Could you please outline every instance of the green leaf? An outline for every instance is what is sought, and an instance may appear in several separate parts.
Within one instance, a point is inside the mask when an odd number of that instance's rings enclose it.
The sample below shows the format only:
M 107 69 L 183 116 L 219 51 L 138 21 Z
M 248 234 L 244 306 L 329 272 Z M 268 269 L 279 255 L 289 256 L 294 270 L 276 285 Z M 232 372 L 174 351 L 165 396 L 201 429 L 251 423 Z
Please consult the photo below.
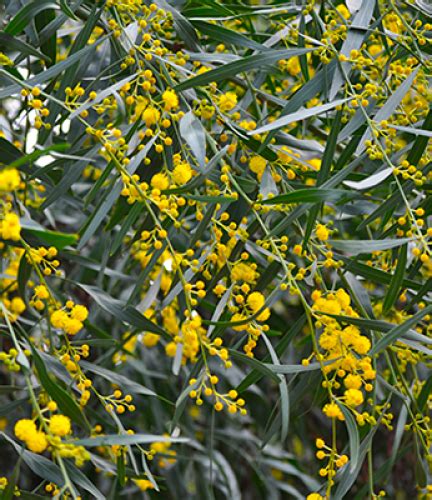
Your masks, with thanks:
M 430 395 L 432 391 L 432 375 L 430 375 L 427 379 L 423 386 L 417 399 L 417 403 L 418 411 L 423 412 L 425 411 L 427 402 Z
M 180 135 L 186 142 L 197 160 L 203 172 L 205 168 L 206 150 L 206 141 L 205 130 L 201 122 L 191 110 L 181 118 L 179 126 Z
M 6 32 L 0 30 L 0 49 L 4 52 L 13 51 L 17 51 L 25 55 L 30 55 L 34 56 L 43 60 L 50 60 L 49 57 L 32 46 L 26 43 Z
M 80 282 L 76 284 L 81 288 L 91 297 L 92 297 L 99 306 L 117 319 L 124 322 L 141 329 L 143 331 L 156 333 L 164 336 L 166 338 L 172 339 L 163 329 L 148 319 L 136 309 L 129 305 L 127 305 L 121 301 L 112 297 L 95 286 L 81 284 Z
M 94 437 L 93 438 L 81 439 L 70 441 L 71 444 L 87 447 L 93 447 L 117 445 L 128 446 L 138 444 L 149 444 L 154 442 L 175 443 L 185 443 L 190 440 L 186 438 L 178 438 L 147 434 L 120 434 L 116 435 L 110 435 Z
M 329 240 L 328 243 L 334 248 L 348 253 L 351 255 L 356 255 L 364 253 L 370 253 L 376 251 L 382 251 L 398 247 L 411 241 L 411 238 L 401 238 L 399 239 L 369 240 Z
M 45 55 L 48 59 L 49 65 L 53 65 L 56 61 L 57 51 L 57 39 L 56 32 L 53 32 L 51 36 L 46 39 L 40 46 L 41 50 Z M 54 9 L 44 9 L 35 16 L 35 25 L 38 32 L 39 33 L 56 17 Z
M 29 343 L 34 363 L 42 386 L 53 400 L 57 403 L 60 410 L 83 428 L 89 428 L 89 425 L 80 407 L 67 391 L 65 390 L 53 380 L 49 374 L 41 357 L 31 342 Z
M 291 114 L 287 114 L 279 118 L 264 126 L 260 127 L 253 131 L 249 132 L 249 135 L 261 134 L 267 132 L 280 129 L 294 122 L 300 121 L 314 116 L 317 116 L 330 110 L 342 105 L 350 99 L 342 99 L 330 103 L 310 108 L 305 108 L 301 110 Z
M 1 163 L 6 164 L 10 164 L 22 157 L 23 153 L 11 143 L 5 139 L 0 137 L 0 143 Z
M 370 355 L 376 354 L 380 352 L 393 343 L 398 340 L 407 332 L 412 328 L 426 315 L 432 313 L 432 304 L 419 311 L 410 318 L 400 325 L 397 326 L 391 330 L 374 345 L 370 351 Z
M 394 93 L 392 93 L 390 97 L 384 105 L 379 109 L 374 118 L 375 123 L 379 123 L 383 120 L 387 120 L 393 113 L 400 104 L 407 93 L 410 89 L 417 75 L 419 68 L 416 68 L 400 85 Z M 365 141 L 370 140 L 372 133 L 369 126 L 361 140 L 357 148 L 356 153 L 358 155 L 364 151 L 365 147 Z
M 293 339 L 300 333 L 306 321 L 306 317 L 307 316 L 303 315 L 292 325 L 282 337 L 275 349 L 278 356 L 282 356 L 285 351 L 290 344 Z M 256 383 L 264 376 L 263 373 L 258 370 L 252 370 L 238 386 L 236 390 L 240 393 L 244 391 L 251 385 Z M 267 355 L 261 362 L 266 363 L 271 360 L 270 355 Z
M 354 195 L 347 190 L 337 189 L 327 189 L 313 188 L 305 189 L 307 188 L 297 190 L 284 194 L 272 197 L 268 199 L 260 201 L 260 204 L 270 205 L 271 204 L 280 204 L 303 203 L 317 203 L 326 201 L 339 202 L 348 197 L 352 197 Z
M 230 349 L 229 352 L 231 357 L 250 366 L 254 370 L 260 373 L 264 376 L 267 376 L 275 382 L 280 383 L 279 379 L 275 373 L 275 370 L 272 369 L 273 365 L 268 365 L 263 363 L 255 358 L 251 358 L 240 352 Z
M 63 476 L 59 467 L 45 457 L 39 454 L 36 454 L 25 449 L 1 431 L 0 435 L 4 437 L 14 448 L 16 452 L 20 455 L 28 467 L 38 476 L 50 482 L 51 481 L 60 487 L 63 486 L 64 482 Z
M 47 9 L 59 9 L 58 5 L 54 2 L 50 0 L 38 0 L 27 4 L 22 7 L 8 24 L 4 31 L 11 35 L 17 35 L 21 33 L 24 29 L 34 18 L 38 13 L 43 11 Z
M 350 410 L 343 404 L 342 405 L 338 400 L 337 403 L 341 410 L 345 418 L 345 423 L 347 428 L 349 440 L 350 450 L 349 463 L 348 467 L 351 473 L 355 472 L 358 466 L 360 458 L 360 439 L 357 424 Z
M 226 64 L 218 68 L 189 79 L 179 84 L 175 87 L 179 92 L 187 89 L 205 85 L 211 82 L 215 82 L 236 76 L 240 73 L 258 68 L 263 65 L 271 65 L 280 60 L 311 52 L 314 49 L 290 49 L 286 50 L 270 50 L 262 54 L 253 55 L 231 63 Z
M 67 234 L 48 230 L 44 228 L 35 222 L 29 219 L 20 220 L 20 222 L 24 235 L 30 235 L 35 237 L 46 245 L 55 247 L 60 250 L 68 246 L 75 244 L 78 240 L 78 236 L 74 234 Z
M 290 408 L 290 404 L 288 386 L 285 378 L 280 374 L 280 380 L 279 387 L 281 406 L 280 404 L 281 426 L 281 434 L 280 438 L 283 443 L 288 435 L 289 426 Z M 278 356 L 273 347 L 267 336 L 263 334 L 263 336 L 273 364 L 280 366 L 280 362 Z
M 106 497 L 99 491 L 86 475 L 71 462 L 65 460 L 65 468 L 72 482 L 87 491 L 93 496 L 91 497 L 100 500 L 105 500 Z
M 369 189 L 376 186 L 382 182 L 390 176 L 393 172 L 393 168 L 388 167 L 360 181 L 344 181 L 343 184 L 353 189 L 360 190 Z
M 302 364 L 296 365 L 276 365 L 268 363 L 264 365 L 273 372 L 280 374 L 294 374 L 307 372 L 311 371 L 320 370 L 321 368 L 320 363 L 312 363 L 306 366 L 300 365 Z
M 367 29 L 372 18 L 375 5 L 375 0 L 365 0 L 360 4 L 362 5 L 353 19 L 347 36 L 340 50 L 340 54 L 350 58 L 351 50 L 359 50 L 368 32 Z M 334 74 L 332 83 L 329 94 L 329 99 L 333 100 L 346 79 L 351 70 L 351 63 L 347 61 L 343 62 L 340 62 L 340 68 L 337 66 Z
M 88 371 L 108 380 L 124 388 L 129 392 L 136 394 L 148 396 L 158 396 L 155 392 L 125 376 L 92 363 L 84 361 L 80 361 L 80 365 L 84 371 Z
M 25 81 L 27 87 L 31 87 L 39 85 L 51 79 L 56 77 L 71 66 L 83 59 L 83 57 L 96 50 L 97 46 L 108 38 L 106 37 L 102 37 L 93 44 L 84 48 L 70 56 L 66 59 L 52 66 L 45 71 L 41 72 L 36 76 Z M 19 84 L 15 83 L 1 90 L 0 91 L 0 99 L 3 99 L 12 95 L 19 93 L 23 86 Z M 0 70 L 0 72 L 5 76 L 9 76 L 4 71 Z
M 407 258 L 407 244 L 404 244 L 399 250 L 396 269 L 391 281 L 386 295 L 383 302 L 383 313 L 388 312 L 392 307 L 396 301 L 405 275 L 406 270 Z
M 231 30 L 219 25 L 199 20 L 192 20 L 192 25 L 201 32 L 215 40 L 221 41 L 225 44 L 232 44 L 237 46 L 244 47 L 259 51 L 267 50 L 265 46 L 259 43 L 258 43 L 242 34 Z

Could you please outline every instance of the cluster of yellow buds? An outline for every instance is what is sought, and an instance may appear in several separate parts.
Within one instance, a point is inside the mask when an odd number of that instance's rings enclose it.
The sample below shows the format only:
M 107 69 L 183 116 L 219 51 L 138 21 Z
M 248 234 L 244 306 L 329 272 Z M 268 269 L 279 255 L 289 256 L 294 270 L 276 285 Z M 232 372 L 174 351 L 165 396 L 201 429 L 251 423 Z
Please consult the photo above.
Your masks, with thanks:
M 351 317 L 358 317 L 357 313 L 352 309 L 350 297 L 342 288 L 335 293 L 330 293 L 325 296 L 316 289 L 312 295 L 313 302 L 312 310 L 320 313 L 315 324 L 317 328 L 323 328 L 318 341 L 319 346 L 324 350 L 324 354 L 316 354 L 324 364 L 322 369 L 327 378 L 322 385 L 329 389 L 338 389 L 342 386 L 338 379 L 342 379 L 345 390 L 343 395 L 337 399 L 348 407 L 362 420 L 355 409 L 364 402 L 364 395 L 361 388 L 368 392 L 374 390 L 371 382 L 375 379 L 376 373 L 372 366 L 372 359 L 367 355 L 371 346 L 370 340 L 366 336 L 362 335 L 356 326 L 350 325 L 343 328 L 338 320 L 325 314 L 340 315 Z M 330 418 L 344 419 L 342 412 L 337 403 L 333 401 L 325 405 L 323 411 Z
M 131 412 L 135 411 L 136 407 L 131 403 L 133 399 L 131 395 L 129 394 L 124 395 L 121 390 L 117 389 L 113 391 L 113 395 L 105 396 L 103 398 L 105 402 L 105 409 L 109 412 L 115 411 L 119 414 L 123 414 L 127 410 Z
M 51 124 L 47 123 L 44 123 L 43 119 L 49 116 L 50 112 L 48 108 L 44 105 L 43 100 L 41 94 L 43 93 L 39 87 L 33 87 L 30 91 L 24 88 L 21 92 L 21 96 L 28 98 L 28 105 L 35 111 L 36 115 L 34 121 L 34 126 L 37 130 L 43 127 L 48 130 L 51 129 Z
M 17 361 L 18 352 L 16 348 L 11 348 L 7 353 L 3 351 L 0 352 L 0 362 L 4 363 L 5 367 L 12 372 L 20 372 L 20 365 Z M 31 353 L 28 349 L 24 351 L 25 356 L 30 357 Z
M 88 309 L 82 305 L 75 305 L 74 301 L 68 300 L 65 307 L 66 308 L 56 309 L 50 313 L 50 321 L 53 327 L 62 330 L 69 335 L 75 335 L 84 327 L 83 322 L 88 318 Z
M 35 267 L 37 266 L 42 272 L 45 276 L 49 276 L 53 274 L 60 276 L 61 272 L 58 268 L 60 265 L 60 261 L 54 258 L 58 255 L 58 250 L 54 247 L 44 248 L 46 247 L 40 247 L 38 248 L 29 248 L 26 254 L 26 258 L 29 263 L 30 264 Z
M 316 442 L 316 447 L 319 449 L 316 453 L 316 457 L 320 460 L 328 459 L 328 464 L 320 469 L 319 473 L 321 477 L 326 477 L 333 478 L 336 474 L 336 468 L 341 468 L 348 463 L 349 459 L 347 455 L 340 455 L 332 448 L 326 445 L 323 439 L 317 437 Z
M 238 397 L 237 391 L 233 389 L 225 393 L 220 393 L 216 386 L 220 380 L 216 375 L 206 372 L 205 377 L 202 377 L 199 381 L 194 378 L 190 379 L 189 384 L 192 388 L 189 393 L 189 396 L 193 399 L 195 399 L 196 405 L 201 406 L 204 402 L 203 397 L 213 398 L 213 404 L 216 411 L 222 411 L 225 406 L 228 410 L 228 412 L 234 414 L 238 412 L 242 415 L 246 415 L 247 411 L 244 407 L 245 403 L 244 399 Z
M 21 179 L 19 171 L 14 168 L 3 168 L 0 172 L 0 239 L 7 240 L 17 241 L 20 239 L 21 231 L 21 226 L 19 216 L 12 210 L 12 194 L 21 187 Z

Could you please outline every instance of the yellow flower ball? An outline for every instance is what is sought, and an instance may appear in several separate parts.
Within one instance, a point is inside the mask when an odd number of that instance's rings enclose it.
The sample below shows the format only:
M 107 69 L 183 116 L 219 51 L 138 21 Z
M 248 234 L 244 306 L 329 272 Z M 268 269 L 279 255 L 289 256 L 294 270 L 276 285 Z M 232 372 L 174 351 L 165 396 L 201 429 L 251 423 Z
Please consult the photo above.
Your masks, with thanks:
M 51 433 L 57 436 L 63 437 L 71 433 L 71 421 L 67 416 L 63 415 L 54 415 L 50 418 L 49 425 L 49 429 Z

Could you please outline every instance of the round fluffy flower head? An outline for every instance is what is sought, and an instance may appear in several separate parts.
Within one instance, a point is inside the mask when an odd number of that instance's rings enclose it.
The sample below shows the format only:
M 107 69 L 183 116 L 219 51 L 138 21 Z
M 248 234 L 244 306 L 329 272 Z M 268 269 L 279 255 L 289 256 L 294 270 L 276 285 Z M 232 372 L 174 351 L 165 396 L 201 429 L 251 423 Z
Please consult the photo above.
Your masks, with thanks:
M 25 441 L 32 435 L 37 432 L 36 424 L 33 420 L 27 419 L 21 419 L 15 424 L 14 431 L 16 437 L 21 440 Z
M 189 164 L 187 163 L 179 163 L 174 169 L 172 173 L 173 178 L 175 183 L 179 185 L 182 185 L 187 183 L 192 177 L 192 170 Z
M 228 92 L 224 94 L 222 94 L 219 98 L 219 103 L 218 103 L 221 110 L 221 111 L 225 112 L 230 111 L 236 106 L 237 102 L 237 95 L 233 92 Z
M 335 315 L 339 315 L 341 311 L 341 307 L 338 301 L 334 299 L 320 298 L 318 298 L 315 302 L 313 308 L 321 312 Z
M 63 328 L 68 320 L 68 316 L 66 312 L 62 310 L 56 310 L 51 314 L 50 319 L 52 325 L 56 328 Z
M 53 415 L 50 419 L 49 424 L 49 428 L 52 434 L 58 436 L 63 437 L 71 433 L 71 421 L 67 416 L 63 415 Z
M 45 451 L 48 446 L 48 442 L 45 433 L 41 431 L 37 431 L 37 432 L 31 435 L 26 441 L 27 446 L 29 450 L 35 453 L 42 453 Z
M 146 108 L 142 115 L 147 127 L 149 127 L 157 123 L 160 117 L 160 113 L 156 108 L 152 107 L 147 107 L 149 108 Z
M 48 290 L 45 285 L 39 285 L 35 287 L 34 292 L 36 296 L 37 297 L 41 299 L 45 299 L 49 298 L 49 294 Z
M 252 292 L 247 298 L 247 303 L 254 313 L 255 313 L 261 309 L 264 305 L 265 301 L 265 297 L 259 292 Z
M 342 288 L 337 290 L 336 295 L 336 299 L 339 303 L 343 309 L 347 309 L 350 305 L 351 301 L 350 297 Z
M 83 323 L 77 319 L 72 318 L 68 318 L 63 328 L 65 332 L 69 334 L 70 335 L 76 335 L 83 327 Z
M 322 496 L 318 493 L 310 493 L 306 498 L 306 500 L 322 500 L 325 498 Z
M 81 321 L 81 322 L 86 320 L 88 316 L 88 311 L 86 307 L 82 305 L 75 305 L 72 310 L 70 314 L 71 318 Z
M 179 104 L 179 100 L 177 95 L 175 91 L 173 90 L 166 90 L 162 95 L 162 99 L 164 103 L 164 110 L 169 111 L 176 108 Z
M 361 377 L 358 375 L 353 374 L 349 374 L 345 377 L 344 382 L 344 384 L 347 389 L 357 389 L 357 390 L 361 388 L 362 382 Z
M 250 170 L 259 176 L 263 174 L 266 167 L 267 162 L 266 161 L 263 157 L 257 155 L 252 157 L 249 162 L 249 166 Z
M 356 389 L 349 389 L 345 391 L 345 400 L 347 405 L 353 407 L 358 406 L 363 403 L 364 399 L 363 393 L 360 390 Z
M 164 190 L 168 188 L 169 186 L 169 182 L 168 178 L 165 174 L 161 173 L 158 173 L 153 176 L 151 180 L 151 185 L 152 187 L 160 190 Z
M 323 411 L 326 416 L 330 418 L 337 418 L 340 420 L 344 420 L 344 417 L 342 412 L 337 404 L 332 402 L 333 403 L 329 403 L 324 406 Z
M 254 269 L 250 266 L 244 262 L 240 262 L 233 267 L 231 271 L 231 279 L 234 281 L 243 281 L 247 283 L 253 283 L 256 278 L 256 273 Z
M 0 173 L 0 191 L 5 192 L 10 192 L 15 190 L 19 187 L 20 183 L 20 176 L 18 170 L 14 168 L 5 168 Z
M 21 228 L 19 216 L 11 211 L 4 216 L 3 220 L 0 220 L 0 237 L 3 239 L 8 240 L 19 241 L 20 237 Z
M 316 234 L 317 238 L 321 241 L 325 241 L 328 240 L 329 236 L 329 232 L 326 226 L 322 224 L 318 224 L 316 228 Z

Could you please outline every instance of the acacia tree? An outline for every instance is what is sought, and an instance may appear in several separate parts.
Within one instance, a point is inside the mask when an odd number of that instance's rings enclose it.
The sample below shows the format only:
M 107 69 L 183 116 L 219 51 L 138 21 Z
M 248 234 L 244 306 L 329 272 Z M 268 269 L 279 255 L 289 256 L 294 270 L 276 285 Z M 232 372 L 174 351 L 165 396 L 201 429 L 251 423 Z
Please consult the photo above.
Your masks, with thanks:
M 430 9 L 425 2 L 382 0 L 335 2 L 254 2 L 107 0 L 9 0 L 2 4 L 3 23 L 0 35 L 0 253 L 1 488 L 4 498 L 136 498 L 143 494 L 168 498 L 306 498 L 310 500 L 409 495 L 430 496 L 431 316 L 431 170 Z

